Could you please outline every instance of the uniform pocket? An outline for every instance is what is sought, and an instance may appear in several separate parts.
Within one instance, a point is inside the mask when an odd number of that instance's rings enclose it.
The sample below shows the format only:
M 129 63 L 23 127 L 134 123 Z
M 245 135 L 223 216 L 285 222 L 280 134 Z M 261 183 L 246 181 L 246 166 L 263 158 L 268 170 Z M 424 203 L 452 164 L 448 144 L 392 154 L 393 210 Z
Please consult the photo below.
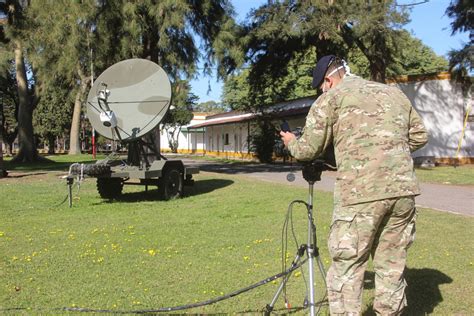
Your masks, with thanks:
M 351 259 L 356 257 L 358 253 L 358 239 L 357 227 L 355 219 L 349 221 L 345 220 L 337 220 L 333 222 L 328 240 L 329 249 L 331 256 L 334 261 L 345 260 Z
M 415 239 L 416 233 L 416 221 L 417 215 L 418 213 L 416 207 L 413 212 L 413 214 L 406 228 L 404 233 L 404 237 L 406 241 L 406 249 L 407 249 L 411 246 Z

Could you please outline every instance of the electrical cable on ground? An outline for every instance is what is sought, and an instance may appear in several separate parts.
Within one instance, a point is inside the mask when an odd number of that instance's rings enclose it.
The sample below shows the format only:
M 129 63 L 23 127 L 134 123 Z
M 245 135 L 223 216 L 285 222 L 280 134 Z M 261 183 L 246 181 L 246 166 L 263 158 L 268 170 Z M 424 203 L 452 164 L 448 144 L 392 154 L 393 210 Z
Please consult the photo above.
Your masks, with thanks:
M 308 259 L 304 259 L 297 265 L 283 272 L 274 275 L 251 285 L 241 289 L 235 291 L 228 294 L 204 301 L 191 304 L 170 307 L 156 308 L 158 309 L 139 310 L 123 311 L 100 309 L 82 308 L 78 307 L 70 308 L 69 307 L 53 309 L 59 311 L 83 312 L 98 313 L 132 314 L 141 314 L 152 313 L 167 312 L 176 311 L 194 308 L 213 304 L 236 296 L 248 291 L 266 284 L 284 276 L 288 274 L 301 267 Z

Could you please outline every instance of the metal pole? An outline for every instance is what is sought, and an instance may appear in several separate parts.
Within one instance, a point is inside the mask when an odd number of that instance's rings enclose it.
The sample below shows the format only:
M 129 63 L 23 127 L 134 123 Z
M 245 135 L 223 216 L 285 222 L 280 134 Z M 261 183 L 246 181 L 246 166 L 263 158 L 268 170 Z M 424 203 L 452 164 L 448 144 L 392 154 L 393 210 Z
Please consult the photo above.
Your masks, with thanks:
M 92 146 L 92 154 L 94 160 L 96 157 L 96 143 L 95 134 L 95 130 L 96 129 L 92 128 L 91 138 Z M 91 46 L 90 50 L 91 72 L 91 88 L 93 87 L 94 81 L 93 59 L 93 50 Z
M 267 310 L 272 311 L 276 303 L 279 296 L 283 290 L 283 289 L 291 276 L 292 272 L 289 272 L 283 279 L 278 288 L 270 304 L 268 305 L 267 306 Z M 300 254 L 300 250 L 294 260 L 292 264 L 290 269 L 292 269 L 296 267 L 300 261 L 301 257 L 304 253 L 304 249 Z
M 309 271 L 309 279 L 310 295 L 309 300 L 310 306 L 310 315 L 313 316 L 315 315 L 315 306 L 314 283 L 314 273 L 313 269 L 314 249 L 315 245 L 312 243 L 314 242 L 313 237 L 313 194 L 314 182 L 310 182 L 309 188 L 308 203 L 308 233 L 307 248 L 309 263 L 308 267 Z
M 68 202 L 70 209 L 72 206 L 72 192 L 73 180 L 74 182 L 73 178 L 69 177 L 67 178 L 68 192 Z
M 96 143 L 95 134 L 95 130 L 96 129 L 92 128 L 92 138 L 91 136 L 92 142 L 92 154 L 94 160 L 96 157 Z

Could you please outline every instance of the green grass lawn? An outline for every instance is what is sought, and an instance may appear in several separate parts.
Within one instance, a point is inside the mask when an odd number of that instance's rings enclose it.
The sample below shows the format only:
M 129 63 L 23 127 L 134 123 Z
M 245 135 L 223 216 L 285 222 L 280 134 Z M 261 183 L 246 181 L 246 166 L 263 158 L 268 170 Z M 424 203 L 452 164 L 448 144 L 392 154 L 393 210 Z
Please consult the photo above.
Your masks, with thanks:
M 145 193 L 142 187 L 125 186 L 123 199 L 111 203 L 100 199 L 96 191 L 94 178 L 83 182 L 78 193 L 75 188 L 73 207 L 68 209 L 67 203 L 58 206 L 68 192 L 61 172 L 38 172 L 17 173 L 0 181 L 0 309 L 4 312 L 34 314 L 51 314 L 56 307 L 84 307 L 119 311 L 151 309 L 197 302 L 230 293 L 281 271 L 281 231 L 288 203 L 295 199 L 307 200 L 307 189 L 252 180 L 239 176 L 205 173 L 197 175 L 195 186 L 187 190 L 186 198 L 165 202 L 156 200 L 156 189 Z M 407 270 L 409 315 L 431 313 L 443 315 L 469 314 L 474 311 L 472 297 L 474 278 L 474 245 L 472 241 L 474 218 L 421 209 L 418 218 L 417 239 L 410 251 Z M 270 302 L 278 284 L 274 282 L 254 290 L 214 305 L 188 310 L 192 313 L 228 313 L 257 312 Z M 322 260 L 327 269 L 329 257 L 326 245 L 332 206 L 332 194 L 317 192 L 315 196 L 315 214 Z M 292 306 L 301 306 L 305 295 L 303 276 L 307 274 L 305 265 L 304 274 L 298 273 L 291 279 L 287 292 Z M 294 228 L 301 243 L 306 240 L 306 214 L 302 206 L 294 209 Z M 364 298 L 365 314 L 372 315 L 370 306 L 373 295 L 373 272 L 367 271 Z M 316 269 L 316 295 L 318 300 L 324 295 L 322 279 Z M 287 258 L 293 259 L 296 248 L 290 238 Z M 282 312 L 283 302 L 281 298 L 275 307 Z
M 458 167 L 450 166 L 438 166 L 434 168 L 416 168 L 416 174 L 419 180 L 419 181 L 427 183 L 450 184 L 457 185 L 474 185 L 474 165 L 463 165 Z

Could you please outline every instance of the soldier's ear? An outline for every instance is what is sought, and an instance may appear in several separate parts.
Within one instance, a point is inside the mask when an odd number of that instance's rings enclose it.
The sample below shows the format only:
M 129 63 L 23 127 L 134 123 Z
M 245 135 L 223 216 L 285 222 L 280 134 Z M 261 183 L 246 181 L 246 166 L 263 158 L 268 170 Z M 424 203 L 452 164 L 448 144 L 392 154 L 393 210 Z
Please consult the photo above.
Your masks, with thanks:
M 332 85 L 334 80 L 332 77 L 326 77 L 325 76 L 324 81 L 329 88 L 333 86 Z

